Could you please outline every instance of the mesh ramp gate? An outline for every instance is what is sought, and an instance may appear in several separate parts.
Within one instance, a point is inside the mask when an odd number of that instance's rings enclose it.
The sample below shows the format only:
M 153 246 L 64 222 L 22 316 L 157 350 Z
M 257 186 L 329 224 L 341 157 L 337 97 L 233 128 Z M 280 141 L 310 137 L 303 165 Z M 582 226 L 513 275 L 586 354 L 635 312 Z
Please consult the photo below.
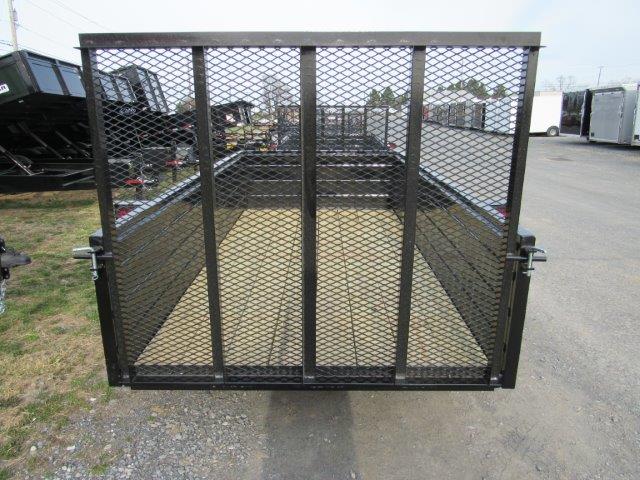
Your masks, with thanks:
M 95 34 L 81 36 L 103 229 L 92 241 L 102 249 L 103 274 L 96 285 L 111 383 L 140 387 L 453 388 L 494 388 L 510 366 L 508 345 L 514 335 L 518 345 L 524 308 L 512 308 L 529 283 L 516 281 L 519 265 L 506 257 L 522 245 L 517 229 L 538 41 L 537 34 Z M 104 73 L 117 74 L 128 81 L 137 99 L 133 107 L 117 108 L 105 100 Z M 429 114 L 436 103 L 439 115 Z

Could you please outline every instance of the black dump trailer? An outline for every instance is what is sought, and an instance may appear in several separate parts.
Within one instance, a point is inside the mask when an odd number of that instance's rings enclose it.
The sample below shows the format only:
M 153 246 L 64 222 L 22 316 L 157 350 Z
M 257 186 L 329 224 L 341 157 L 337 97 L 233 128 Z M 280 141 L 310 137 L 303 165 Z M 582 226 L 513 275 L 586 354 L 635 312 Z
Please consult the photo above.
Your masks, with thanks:
M 92 185 L 91 149 L 88 143 L 89 134 L 84 91 L 80 68 L 76 65 L 40 55 L 26 50 L 21 50 L 0 57 L 0 191 L 51 190 L 66 188 L 85 188 Z
M 515 385 L 532 262 L 542 260 L 533 235 L 518 225 L 540 34 L 526 33 L 373 33 L 86 34 L 80 36 L 102 226 L 74 256 L 92 260 L 109 383 L 137 388 L 440 389 L 491 389 Z M 110 159 L 110 149 L 119 148 L 126 157 L 134 132 L 117 130 L 123 112 L 109 108 L 100 92 L 100 74 L 134 64 L 152 69 L 163 93 L 160 108 L 179 113 L 173 120 L 182 139 L 189 138 L 200 169 L 135 190 L 124 186 L 124 173 Z M 515 133 L 501 134 L 422 121 L 428 94 L 469 78 L 491 86 L 499 85 L 518 98 Z M 232 103 L 240 99 L 261 128 L 261 141 L 237 142 L 232 148 L 215 137 L 234 118 L 216 114 L 212 106 Z M 156 116 L 151 131 L 163 131 L 164 116 Z
M 11 192 L 95 188 L 90 133 L 85 91 L 80 66 L 24 50 L 0 57 L 0 192 Z M 136 191 L 142 190 L 169 177 L 175 178 L 180 170 L 197 163 L 194 138 L 195 115 L 191 98 L 170 110 L 152 61 L 140 66 L 141 61 L 134 57 L 127 63 L 96 73 L 96 94 L 102 99 L 102 107 L 108 115 L 118 116 L 119 121 L 108 126 L 106 151 L 111 165 L 120 171 L 123 185 Z M 238 101 L 212 107 L 213 115 L 231 116 L 228 126 L 242 125 L 251 127 L 246 102 Z M 214 136 L 220 144 L 226 146 L 228 139 L 222 122 Z

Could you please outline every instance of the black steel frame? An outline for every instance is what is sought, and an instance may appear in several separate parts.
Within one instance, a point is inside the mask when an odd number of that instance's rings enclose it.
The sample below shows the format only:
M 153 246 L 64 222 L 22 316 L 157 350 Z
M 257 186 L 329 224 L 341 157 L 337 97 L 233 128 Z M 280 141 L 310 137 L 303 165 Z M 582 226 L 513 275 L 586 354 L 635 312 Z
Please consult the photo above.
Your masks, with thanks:
M 476 383 L 410 383 L 405 380 L 417 202 L 416 193 L 419 180 L 420 144 L 424 82 L 425 52 L 427 47 L 525 47 L 530 58 L 523 68 L 524 97 L 520 103 L 509 187 L 507 250 L 514 257 L 525 247 L 535 244 L 535 236 L 518 229 L 531 110 L 540 37 L 540 33 L 410 32 L 311 33 L 307 32 L 223 32 L 218 33 L 164 33 L 82 34 L 80 39 L 102 224 L 102 229 L 91 238 L 91 244 L 102 251 L 98 258 L 100 268 L 96 289 L 109 384 L 145 389 L 211 389 L 215 388 L 280 389 L 346 389 L 491 390 L 497 387 L 514 388 L 516 380 L 529 283 L 520 263 L 506 259 L 496 341 L 490 379 Z M 194 80 L 197 110 L 198 148 L 202 158 L 211 158 L 212 146 L 210 108 L 204 108 L 208 99 L 204 53 L 206 47 L 294 47 L 300 49 L 302 197 L 303 321 L 303 373 L 301 383 L 257 382 L 225 382 L 223 366 L 221 320 L 214 220 L 215 188 L 212 162 L 200 161 L 204 227 L 210 234 L 205 235 L 205 244 L 214 375 L 176 382 L 166 377 L 136 377 L 134 369 L 127 365 L 123 329 L 119 319 L 118 287 L 116 283 L 112 249 L 112 234 L 115 223 L 104 134 L 103 113 L 94 87 L 97 49 L 144 48 L 167 48 L 188 47 L 192 49 Z M 316 383 L 315 321 L 317 277 L 316 240 L 316 49 L 320 47 L 384 47 L 401 46 L 413 48 L 409 123 L 407 148 L 400 293 L 394 383 Z

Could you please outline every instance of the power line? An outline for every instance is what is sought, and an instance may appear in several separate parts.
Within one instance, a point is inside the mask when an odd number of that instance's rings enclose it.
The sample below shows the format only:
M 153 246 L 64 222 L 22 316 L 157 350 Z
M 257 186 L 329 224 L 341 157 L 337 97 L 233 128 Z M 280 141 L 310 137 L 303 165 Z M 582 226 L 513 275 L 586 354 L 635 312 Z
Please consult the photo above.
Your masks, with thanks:
M 55 3 L 59 6 L 71 12 L 89 22 L 107 31 L 111 31 L 112 29 L 101 24 L 84 15 L 76 10 L 70 7 L 61 1 L 59 0 L 49 0 Z
M 26 0 L 35 7 L 56 19 L 68 25 L 78 29 L 78 30 L 82 30 L 84 28 L 76 24 L 70 22 L 58 16 L 54 13 L 42 7 L 33 1 L 31 0 Z
M 70 63 L 77 64 L 77 61 L 73 60 L 46 52 L 34 47 L 25 44 L 21 42 L 20 47 L 48 57 L 53 57 Z M 4 40 L 0 40 L 0 45 L 11 46 L 11 42 Z M 11 49 L 8 50 L 11 51 Z
M 20 23 L 19 22 L 18 26 L 23 29 L 31 33 L 44 39 L 57 44 L 63 47 L 71 49 L 74 48 L 66 44 L 64 44 L 52 38 L 42 34 L 36 31 L 31 29 Z

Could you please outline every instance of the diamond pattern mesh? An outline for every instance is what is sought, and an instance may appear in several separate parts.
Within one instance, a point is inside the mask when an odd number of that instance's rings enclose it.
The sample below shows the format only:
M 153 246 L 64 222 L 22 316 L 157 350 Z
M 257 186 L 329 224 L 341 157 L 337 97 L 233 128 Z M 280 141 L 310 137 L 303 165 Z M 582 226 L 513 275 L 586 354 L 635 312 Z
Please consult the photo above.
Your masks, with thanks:
M 103 128 L 113 199 L 111 215 L 117 291 L 117 314 L 129 366 L 139 378 L 161 378 L 168 383 L 184 381 L 213 382 L 212 322 L 207 291 L 204 238 L 214 233 L 204 229 L 199 162 L 212 162 L 214 193 L 213 202 L 225 383 L 302 383 L 302 315 L 303 289 L 301 217 L 301 89 L 299 48 L 218 47 L 205 49 L 208 101 L 211 117 L 212 158 L 201 158 L 195 131 L 197 122 L 191 49 L 173 48 L 96 50 L 95 88 L 103 114 Z M 406 379 L 411 383 L 487 383 L 495 345 L 509 214 L 514 135 L 522 109 L 528 50 L 519 48 L 428 47 L 426 53 L 415 240 Z M 412 47 L 316 48 L 316 171 L 317 227 L 316 384 L 394 384 L 395 374 L 405 211 L 406 158 L 413 51 Z
M 388 145 L 392 139 L 402 152 L 405 148 L 408 111 L 407 100 L 411 77 L 411 48 L 326 49 L 317 50 L 318 150 L 327 152 L 318 159 L 317 267 L 318 271 L 317 302 L 317 365 L 319 377 L 326 381 L 343 381 L 343 376 L 351 379 L 368 376 L 371 372 L 383 380 L 390 380 L 395 358 L 395 336 L 398 306 L 402 236 L 399 222 L 392 209 L 401 204 L 404 182 L 404 168 L 402 162 L 392 154 Z M 357 151 L 378 150 L 378 154 L 358 155 Z M 357 375 L 360 367 L 369 371 L 367 375 Z
M 274 146 L 278 138 L 278 114 L 284 112 L 279 139 L 299 130 L 300 81 L 299 76 L 300 53 L 298 49 L 250 48 L 210 49 L 207 53 L 208 80 L 211 105 L 222 105 L 242 100 L 251 119 L 250 123 L 231 121 L 229 114 L 212 116 L 213 129 L 228 132 L 226 145 L 221 144 L 214 150 L 220 159 L 215 165 L 215 226 L 220 239 L 224 235 L 219 250 L 219 261 L 225 370 L 230 380 L 246 381 L 256 377 L 285 372 L 284 377 L 299 375 L 301 370 L 301 307 L 300 213 L 301 175 L 299 135 L 288 139 L 286 152 Z
M 414 266 L 426 261 L 438 277 L 429 282 L 421 281 L 421 268 L 414 269 L 408 363 L 408 378 L 418 381 L 434 374 L 446 381 L 464 381 L 488 375 L 494 347 L 506 244 L 506 222 L 498 210 L 507 206 L 509 183 L 514 143 L 515 115 L 523 100 L 525 52 L 521 49 L 489 48 L 429 48 L 426 53 L 424 115 L 421 149 L 421 161 Z M 442 294 L 436 295 L 433 282 L 437 283 Z M 449 311 L 452 303 L 456 308 L 454 315 Z
M 94 76 L 104 114 L 104 124 L 114 215 L 113 247 L 116 266 L 120 313 L 128 364 L 140 366 L 140 372 L 153 375 L 181 375 L 206 374 L 212 365 L 209 330 L 201 326 L 208 325 L 208 300 L 205 277 L 198 276 L 204 265 L 204 234 L 202 224 L 201 195 L 194 135 L 188 112 L 194 108 L 191 49 L 124 49 L 97 51 L 98 74 Z M 154 337 L 169 348 L 147 347 Z M 195 280 L 205 288 L 190 288 Z

